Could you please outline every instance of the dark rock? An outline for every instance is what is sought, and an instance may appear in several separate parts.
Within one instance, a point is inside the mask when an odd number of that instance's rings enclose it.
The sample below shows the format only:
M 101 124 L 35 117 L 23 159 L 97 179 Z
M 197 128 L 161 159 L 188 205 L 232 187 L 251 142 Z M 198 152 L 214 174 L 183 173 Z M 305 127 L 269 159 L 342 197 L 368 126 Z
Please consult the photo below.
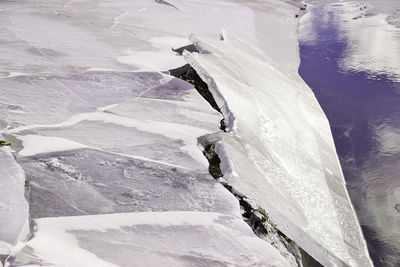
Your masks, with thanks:
M 396 204 L 395 208 L 400 214 L 400 204 Z
M 164 0 L 155 0 L 156 3 L 162 4 L 173 7 L 173 8 L 178 9 L 176 6 Z
M 188 64 L 187 64 L 183 66 L 175 69 L 169 70 L 170 75 L 174 76 L 187 82 L 193 85 L 203 98 L 208 101 L 211 106 L 216 110 L 221 113 L 221 111 L 216 102 L 211 92 L 209 91 L 208 86 L 200 77 L 194 69 Z
M 221 161 L 218 155 L 215 150 L 215 144 L 209 144 L 204 147 L 203 155 L 204 153 L 204 155 L 207 159 L 209 163 L 209 172 L 212 176 L 213 178 L 217 179 L 223 176 L 223 175 L 222 171 L 220 167 Z
M 181 55 L 182 55 L 184 50 L 188 50 L 186 51 L 193 53 L 191 52 L 196 52 L 198 53 L 199 51 L 194 44 L 189 44 L 191 45 L 184 46 L 176 49 L 172 49 L 172 51 L 173 51 Z

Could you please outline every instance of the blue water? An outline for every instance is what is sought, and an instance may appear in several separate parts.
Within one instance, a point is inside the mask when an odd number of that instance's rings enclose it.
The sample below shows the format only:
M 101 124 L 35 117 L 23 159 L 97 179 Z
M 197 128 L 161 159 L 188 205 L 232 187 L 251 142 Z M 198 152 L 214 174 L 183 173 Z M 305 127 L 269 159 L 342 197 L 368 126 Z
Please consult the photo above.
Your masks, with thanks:
M 324 9 L 320 7 L 315 7 L 308 12 L 314 12 L 312 26 L 317 38 L 315 42 L 300 42 L 301 63 L 299 73 L 308 85 L 312 88 L 330 123 L 336 147 L 348 186 L 349 193 L 358 215 L 371 256 L 376 266 L 400 266 L 400 212 L 395 209 L 400 197 L 400 153 L 396 150 L 382 152 L 381 145 L 382 139 L 377 138 L 377 132 L 383 129 L 390 129 L 386 135 L 390 139 L 400 128 L 400 84 L 393 81 L 390 73 L 373 74 L 364 72 L 345 72 L 340 69 L 339 62 L 345 55 L 348 40 L 340 34 L 337 20 L 334 19 L 334 9 Z

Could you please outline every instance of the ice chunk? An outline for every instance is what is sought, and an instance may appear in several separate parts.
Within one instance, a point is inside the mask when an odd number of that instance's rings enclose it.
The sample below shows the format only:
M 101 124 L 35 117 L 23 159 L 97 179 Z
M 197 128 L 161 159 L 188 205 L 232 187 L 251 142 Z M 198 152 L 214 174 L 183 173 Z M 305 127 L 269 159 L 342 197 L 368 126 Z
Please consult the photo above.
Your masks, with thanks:
M 238 212 L 238 205 L 233 196 L 211 177 L 208 174 L 206 168 L 199 170 L 180 168 L 154 162 L 137 159 L 89 149 L 43 154 L 18 160 L 28 175 L 30 183 L 30 213 L 33 218 L 95 214 L 123 212 L 159 211 L 178 210 L 209 211 L 231 214 Z
M 197 47 L 209 53 L 184 53 L 185 58 L 208 83 L 213 93 L 217 93 L 216 102 L 226 104 L 226 109 L 222 109 L 226 116 L 234 119 L 230 133 L 222 134 L 222 139 L 217 145 L 217 150 L 222 158 L 225 177 L 234 188 L 254 200 L 267 211 L 278 228 L 324 265 L 331 266 L 345 264 L 351 266 L 372 266 L 360 227 L 346 190 L 344 180 L 336 153 L 328 122 L 310 89 L 299 79 L 292 78 L 270 64 L 252 57 L 244 51 L 236 48 L 236 43 L 241 41 L 232 37 L 227 41 L 219 42 L 193 37 Z

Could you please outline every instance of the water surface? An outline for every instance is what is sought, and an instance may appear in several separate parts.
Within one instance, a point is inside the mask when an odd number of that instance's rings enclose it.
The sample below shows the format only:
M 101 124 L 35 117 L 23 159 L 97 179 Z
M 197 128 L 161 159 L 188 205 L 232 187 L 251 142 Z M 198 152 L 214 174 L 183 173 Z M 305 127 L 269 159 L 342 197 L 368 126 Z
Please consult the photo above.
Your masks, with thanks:
M 363 66 L 348 68 L 342 64 L 351 56 L 362 56 L 374 64 L 378 58 L 368 58 L 369 54 L 357 49 L 357 35 L 361 29 L 351 33 L 352 23 L 361 23 L 351 20 L 346 20 L 339 16 L 337 12 L 342 12 L 340 5 L 322 5 L 312 7 L 300 28 L 300 46 L 301 64 L 299 70 L 300 75 L 313 90 L 330 123 L 337 150 L 347 183 L 349 192 L 366 238 L 371 256 L 376 266 L 400 266 L 400 212 L 395 208 L 400 201 L 400 83 L 397 78 L 398 73 L 385 72 L 385 67 L 375 72 Z M 391 28 L 389 33 L 391 39 L 399 37 L 396 43 L 400 44 L 400 31 Z M 372 35 L 370 43 L 366 43 L 373 51 L 379 51 L 383 47 L 374 47 L 374 40 Z M 387 51 L 388 56 L 398 60 L 399 54 L 391 54 Z M 378 19 L 367 17 L 362 19 L 367 20 Z M 372 29 L 380 34 L 380 28 Z M 369 23 L 362 23 L 363 27 Z

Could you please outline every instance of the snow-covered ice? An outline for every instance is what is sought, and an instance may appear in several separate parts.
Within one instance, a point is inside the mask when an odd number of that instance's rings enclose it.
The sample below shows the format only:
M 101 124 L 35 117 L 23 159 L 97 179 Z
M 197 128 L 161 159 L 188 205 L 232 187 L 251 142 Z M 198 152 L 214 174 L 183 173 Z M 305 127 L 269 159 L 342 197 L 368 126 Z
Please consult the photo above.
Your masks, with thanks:
M 133 266 L 137 265 L 194 266 L 224 265 L 289 266 L 295 264 L 288 255 L 281 255 L 278 250 L 256 236 L 242 219 L 237 199 L 207 173 L 208 164 L 197 142 L 197 137 L 218 132 L 221 115 L 210 107 L 191 85 L 161 72 L 181 65 L 188 59 L 209 84 L 223 112 L 230 132 L 221 135 L 217 148 L 222 158 L 226 178 L 237 189 L 265 208 L 281 230 L 319 261 L 327 265 L 341 264 L 369 266 L 368 254 L 346 191 L 327 122 L 311 91 L 298 76 L 297 20 L 294 15 L 299 8 L 282 1 L 218 1 L 204 0 L 144 1 L 55 1 L 32 0 L 21 3 L 0 2 L 0 37 L 3 44 L 0 48 L 0 126 L 5 137 L 13 142 L 12 149 L 29 182 L 29 203 L 34 225 L 34 236 L 16 256 L 15 265 L 96 266 Z M 193 40 L 211 53 L 178 55 L 170 49 L 191 43 L 187 36 L 193 33 L 201 37 Z M 19 174 L 22 185 L 14 199 L 23 200 L 23 173 L 21 169 Z M 26 216 L 26 210 L 20 208 L 21 216 Z M 8 161 L 13 158 L 8 150 Z
M 65 139 L 58 137 L 52 137 L 33 135 L 26 135 L 17 137 L 22 141 L 23 147 L 22 151 L 19 152 L 19 156 L 25 156 L 23 157 L 29 156 L 51 152 L 63 151 L 84 148 L 85 146 L 75 142 Z M 46 143 L 46 146 L 42 145 Z

